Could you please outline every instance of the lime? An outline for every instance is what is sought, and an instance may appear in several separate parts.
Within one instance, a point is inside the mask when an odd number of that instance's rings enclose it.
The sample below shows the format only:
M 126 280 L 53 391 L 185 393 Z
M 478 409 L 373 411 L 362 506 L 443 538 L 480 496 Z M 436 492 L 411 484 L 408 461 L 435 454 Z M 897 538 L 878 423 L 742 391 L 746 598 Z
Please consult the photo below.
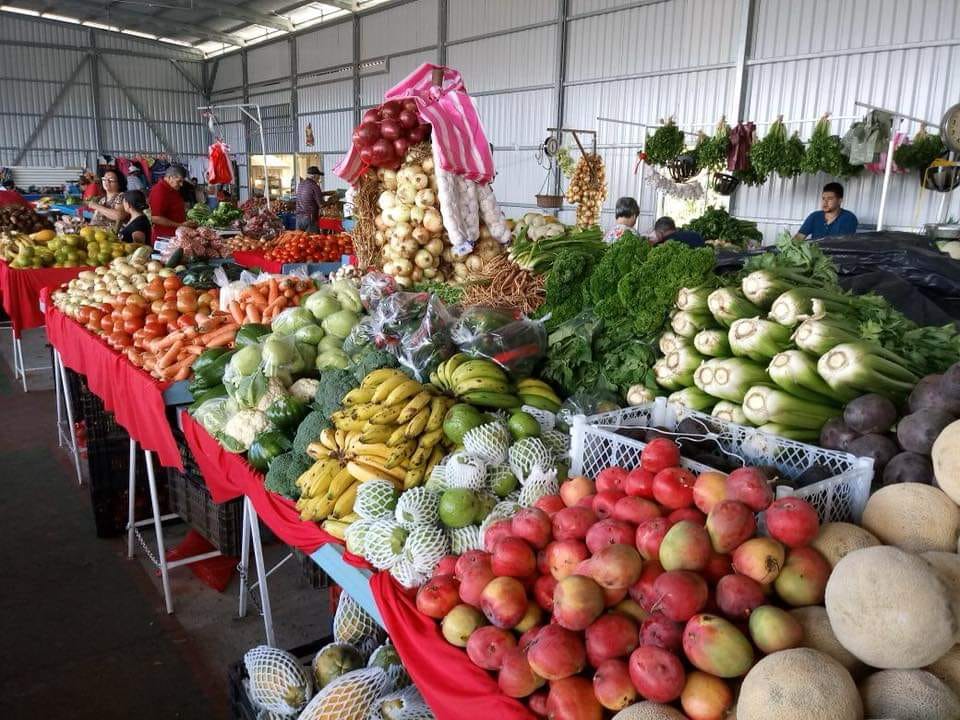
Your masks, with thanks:
M 473 520 L 473 524 L 479 524 L 492 512 L 498 501 L 498 497 L 490 493 L 479 493 L 476 513 Z
M 534 416 L 524 411 L 517 411 L 513 413 L 508 421 L 508 429 L 515 440 L 541 436 L 541 431 L 540 424 Z
M 453 488 L 445 491 L 441 496 L 439 504 L 439 519 L 446 527 L 459 528 L 472 524 L 482 506 L 478 497 L 473 491 L 463 488 Z
M 498 468 L 496 472 L 491 475 L 490 486 L 491 491 L 501 498 L 504 498 L 516 489 L 519 483 L 515 475 L 505 467 Z
M 483 416 L 474 406 L 464 403 L 457 403 L 448 410 L 444 418 L 443 425 L 444 434 L 450 442 L 457 444 L 461 443 L 464 435 L 470 430 L 483 424 Z

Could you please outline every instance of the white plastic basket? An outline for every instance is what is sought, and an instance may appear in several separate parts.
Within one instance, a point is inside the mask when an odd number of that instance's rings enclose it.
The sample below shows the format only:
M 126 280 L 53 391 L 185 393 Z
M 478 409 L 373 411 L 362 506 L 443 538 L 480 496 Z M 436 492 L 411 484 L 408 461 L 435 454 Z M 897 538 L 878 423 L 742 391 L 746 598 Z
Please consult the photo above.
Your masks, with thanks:
M 616 465 L 630 469 L 637 466 L 645 443 L 616 433 L 615 429 L 627 427 L 656 427 L 673 431 L 684 418 L 694 418 L 704 423 L 704 434 L 696 439 L 711 438 L 726 453 L 748 465 L 765 465 L 777 467 L 785 481 L 777 485 L 776 497 L 795 496 L 805 499 L 816 508 L 823 522 L 841 521 L 858 522 L 868 499 L 873 475 L 873 460 L 845 453 L 824 449 L 721 420 L 699 412 L 688 410 L 674 411 L 663 397 L 652 403 L 588 417 L 580 415 L 573 418 L 571 428 L 571 475 L 594 477 L 605 467 Z M 789 484 L 789 479 L 796 478 L 816 464 L 832 474 L 827 479 L 802 486 Z M 684 458 L 682 465 L 697 472 L 714 468 Z M 683 436 L 676 440 L 683 447 Z

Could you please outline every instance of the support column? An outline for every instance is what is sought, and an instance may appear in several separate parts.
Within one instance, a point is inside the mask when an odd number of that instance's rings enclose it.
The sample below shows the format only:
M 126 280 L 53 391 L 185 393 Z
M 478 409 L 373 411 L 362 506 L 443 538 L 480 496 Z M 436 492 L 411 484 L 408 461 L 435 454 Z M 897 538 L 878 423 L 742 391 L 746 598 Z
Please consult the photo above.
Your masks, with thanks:
M 555 127 L 559 128 L 563 127 L 565 106 L 565 89 L 567 42 L 567 17 L 569 9 L 569 0 L 557 0 L 557 43 L 558 53 L 556 75 L 556 87 L 555 91 L 556 113 Z M 562 175 L 558 166 L 555 173 L 554 194 L 562 194 Z
M 89 35 L 91 49 L 90 60 L 90 71 L 92 111 L 92 117 L 94 125 L 94 147 L 97 155 L 102 154 L 103 150 L 102 121 L 100 111 L 101 98 L 99 72 L 100 56 L 97 48 L 95 31 L 91 28 Z
M 361 113 L 360 53 L 361 53 L 360 45 L 361 37 L 360 18 L 356 12 L 352 17 L 353 41 L 353 90 L 354 100 L 353 104 L 354 116 L 354 127 L 360 123 Z

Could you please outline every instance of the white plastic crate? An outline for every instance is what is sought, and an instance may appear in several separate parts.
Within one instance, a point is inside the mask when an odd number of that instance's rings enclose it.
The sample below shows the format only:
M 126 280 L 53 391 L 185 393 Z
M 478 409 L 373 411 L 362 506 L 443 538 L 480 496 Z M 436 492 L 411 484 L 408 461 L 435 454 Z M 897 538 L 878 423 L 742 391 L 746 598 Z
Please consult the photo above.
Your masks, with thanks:
M 588 417 L 580 415 L 573 418 L 571 426 L 571 475 L 594 477 L 605 467 L 616 465 L 629 469 L 638 466 L 645 443 L 616 433 L 615 429 L 627 427 L 664 428 L 672 432 L 684 418 L 695 418 L 704 424 L 704 435 L 675 437 L 682 449 L 684 439 L 712 439 L 722 451 L 745 465 L 766 465 L 776 467 L 783 475 L 776 489 L 777 497 L 796 496 L 805 499 L 817 509 L 822 522 L 840 521 L 859 522 L 870 492 L 873 470 L 873 460 L 813 446 L 724 421 L 696 411 L 683 410 L 678 413 L 667 404 L 664 397 L 652 403 Z M 816 464 L 833 474 L 825 480 L 801 486 L 789 483 Z M 682 464 L 695 472 L 714 469 L 700 463 L 683 459 Z

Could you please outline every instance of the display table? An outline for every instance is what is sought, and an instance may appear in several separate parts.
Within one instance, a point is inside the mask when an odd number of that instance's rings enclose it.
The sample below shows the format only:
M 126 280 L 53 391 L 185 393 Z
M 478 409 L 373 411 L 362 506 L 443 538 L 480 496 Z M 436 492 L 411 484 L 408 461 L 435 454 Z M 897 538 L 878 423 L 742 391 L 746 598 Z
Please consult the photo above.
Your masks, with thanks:
M 23 330 L 43 326 L 45 317 L 40 309 L 41 290 L 53 289 L 77 277 L 82 271 L 95 269 L 90 267 L 20 269 L 11 267 L 7 262 L 0 261 L 0 292 L 4 310 L 10 318 L 15 337 L 19 338 Z
M 246 268 L 256 267 L 266 272 L 277 274 L 282 272 L 283 263 L 280 262 L 267 260 L 262 252 L 256 251 L 237 251 L 232 254 L 234 262 Z
M 162 465 L 183 471 L 183 463 L 167 415 L 163 393 L 171 384 L 158 381 L 143 370 L 131 364 L 127 358 L 113 349 L 104 341 L 58 310 L 49 298 L 49 290 L 45 288 L 42 292 L 46 313 L 46 328 L 48 340 L 58 353 L 64 365 L 86 377 L 90 390 L 101 399 L 106 409 L 113 413 L 116 420 L 144 450 L 156 453 Z

